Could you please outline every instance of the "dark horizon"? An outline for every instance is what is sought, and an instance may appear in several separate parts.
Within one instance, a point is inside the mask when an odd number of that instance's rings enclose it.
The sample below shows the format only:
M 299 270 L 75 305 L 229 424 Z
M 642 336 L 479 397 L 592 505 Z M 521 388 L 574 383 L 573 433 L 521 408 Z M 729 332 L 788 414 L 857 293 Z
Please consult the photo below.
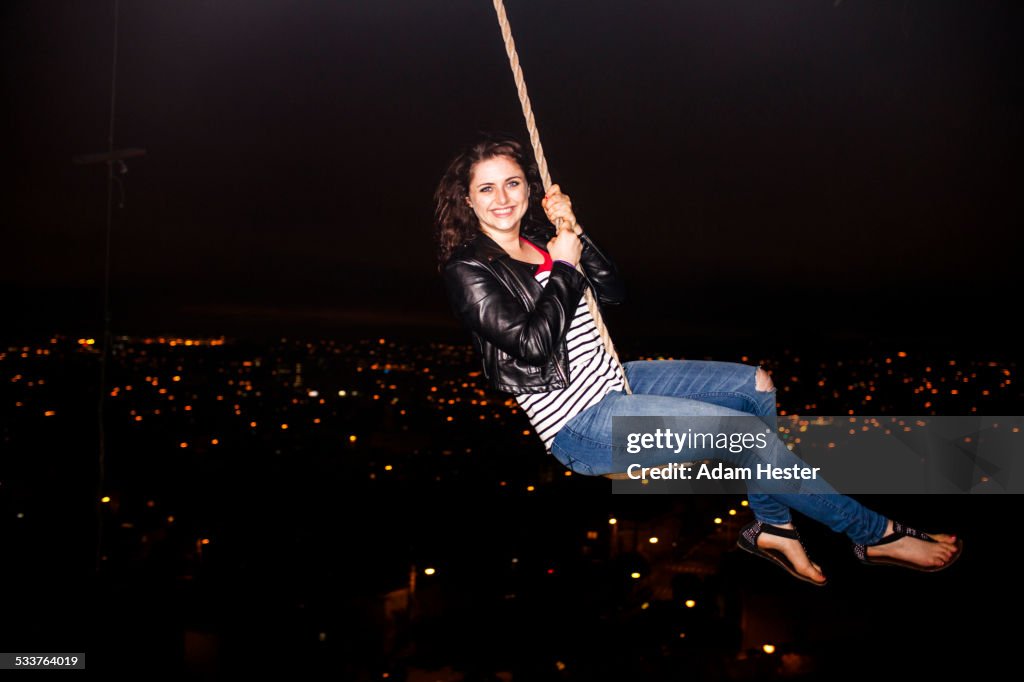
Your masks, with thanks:
M 869 291 L 771 293 L 764 289 L 754 296 L 738 288 L 716 292 L 716 296 L 688 302 L 678 314 L 631 298 L 622 306 L 605 306 L 604 315 L 617 347 L 632 355 L 655 354 L 721 356 L 741 348 L 745 353 L 773 353 L 785 348 L 801 352 L 867 349 L 964 353 L 980 358 L 990 355 L 1016 360 L 1020 357 L 1018 335 L 1005 333 L 1001 319 L 1009 313 L 1006 300 L 979 299 L 959 290 L 900 292 L 884 289 Z M 224 336 L 261 341 L 283 338 L 392 338 L 426 340 L 469 345 L 470 337 L 447 308 L 429 307 L 430 300 L 445 298 L 440 279 L 418 288 L 401 308 L 377 308 L 370 304 L 348 305 L 319 296 L 279 294 L 259 300 L 229 294 L 219 300 L 182 302 L 174 292 L 155 290 L 112 291 L 111 333 L 116 336 Z M 102 292 L 99 288 L 51 288 L 20 292 L 9 307 L 0 341 L 32 342 L 52 334 L 101 336 L 103 323 Z

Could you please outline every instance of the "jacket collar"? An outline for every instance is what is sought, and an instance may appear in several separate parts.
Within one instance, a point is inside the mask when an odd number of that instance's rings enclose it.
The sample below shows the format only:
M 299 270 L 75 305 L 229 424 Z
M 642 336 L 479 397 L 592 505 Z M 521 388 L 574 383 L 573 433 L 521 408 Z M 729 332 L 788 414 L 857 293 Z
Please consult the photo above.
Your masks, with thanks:
M 488 262 L 503 258 L 511 258 L 508 254 L 499 244 L 482 232 L 477 232 L 474 238 L 464 243 L 463 248 L 466 254 L 484 261 Z M 530 219 L 525 216 L 520 228 L 520 236 L 527 238 L 535 244 L 543 248 L 556 231 L 553 226 Z

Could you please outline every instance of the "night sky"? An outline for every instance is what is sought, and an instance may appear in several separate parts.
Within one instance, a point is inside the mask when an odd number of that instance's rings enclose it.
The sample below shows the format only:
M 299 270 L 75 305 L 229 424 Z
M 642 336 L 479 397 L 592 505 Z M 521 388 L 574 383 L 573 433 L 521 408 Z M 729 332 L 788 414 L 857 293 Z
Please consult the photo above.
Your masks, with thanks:
M 931 337 L 953 329 L 966 338 L 991 338 L 1001 310 L 1014 309 L 1021 240 L 1018 231 L 1022 105 L 1020 72 L 1024 11 L 1017 2 L 655 1 L 508 1 L 507 6 L 554 179 L 573 197 L 580 222 L 618 262 L 629 285 L 630 304 L 609 316 L 614 333 L 784 334 L 823 329 L 852 339 L 881 332 Z M 147 157 L 128 161 L 125 209 L 117 212 L 112 253 L 114 332 L 226 331 L 253 320 L 286 331 L 305 323 L 456 330 L 434 267 L 431 193 L 452 155 L 480 130 L 526 131 L 490 1 L 121 0 L 115 146 L 147 148 Z M 2 29 L 6 186 L 2 285 L 15 293 L 13 329 L 75 332 L 100 321 L 106 179 L 103 167 L 74 166 L 72 156 L 105 150 L 110 106 L 113 2 L 4 2 Z

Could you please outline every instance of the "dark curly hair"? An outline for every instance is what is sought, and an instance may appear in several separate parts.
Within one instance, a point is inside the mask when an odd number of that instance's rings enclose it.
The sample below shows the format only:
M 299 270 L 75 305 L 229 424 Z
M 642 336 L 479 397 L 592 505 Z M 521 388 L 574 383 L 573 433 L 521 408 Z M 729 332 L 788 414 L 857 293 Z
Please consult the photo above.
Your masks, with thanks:
M 495 157 L 504 156 L 514 161 L 523 169 L 530 191 L 530 203 L 527 218 L 540 218 L 540 200 L 545 194 L 536 164 L 523 145 L 513 137 L 503 134 L 485 133 L 478 141 L 467 147 L 452 161 L 435 190 L 434 236 L 437 246 L 438 270 L 441 271 L 456 249 L 462 244 L 475 238 L 479 231 L 479 220 L 465 199 L 469 196 L 469 183 L 472 170 L 477 163 Z

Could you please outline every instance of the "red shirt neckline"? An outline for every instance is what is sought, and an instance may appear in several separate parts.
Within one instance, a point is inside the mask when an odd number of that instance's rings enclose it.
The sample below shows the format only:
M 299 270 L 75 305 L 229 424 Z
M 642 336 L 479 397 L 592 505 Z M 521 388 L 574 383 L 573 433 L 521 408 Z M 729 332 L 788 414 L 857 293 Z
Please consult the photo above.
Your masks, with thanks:
M 539 265 L 538 266 L 534 276 L 543 272 L 549 271 L 552 269 L 553 261 L 547 251 L 537 246 L 528 240 L 521 236 L 519 239 L 528 244 L 544 256 L 544 263 Z

